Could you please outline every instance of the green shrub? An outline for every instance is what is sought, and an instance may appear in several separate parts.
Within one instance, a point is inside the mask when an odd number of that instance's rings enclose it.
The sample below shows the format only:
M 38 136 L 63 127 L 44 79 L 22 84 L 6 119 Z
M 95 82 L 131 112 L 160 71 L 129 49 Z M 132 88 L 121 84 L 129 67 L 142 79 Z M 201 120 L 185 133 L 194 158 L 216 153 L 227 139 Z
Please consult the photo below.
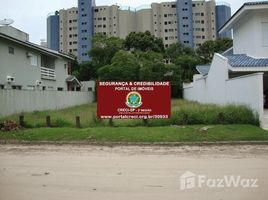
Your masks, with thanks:
M 54 120 L 52 120 L 52 127 L 69 127 L 73 124 L 71 124 L 67 121 L 61 118 L 57 118 Z

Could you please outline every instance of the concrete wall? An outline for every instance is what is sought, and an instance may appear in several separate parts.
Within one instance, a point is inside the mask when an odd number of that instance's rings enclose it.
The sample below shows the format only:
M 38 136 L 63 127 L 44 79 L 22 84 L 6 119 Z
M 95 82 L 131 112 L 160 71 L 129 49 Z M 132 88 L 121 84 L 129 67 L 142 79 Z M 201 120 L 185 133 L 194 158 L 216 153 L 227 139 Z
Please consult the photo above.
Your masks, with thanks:
M 262 24 L 264 23 L 268 23 L 268 13 L 265 11 L 258 11 L 260 10 L 253 12 L 246 15 L 243 19 L 239 21 L 239 24 L 235 25 L 233 29 L 234 37 L 234 54 L 246 54 L 253 57 L 258 58 L 263 58 L 268 57 L 268 45 L 264 45 L 263 42 L 264 38 L 268 36 L 267 35 L 263 35 L 263 30 Z
M 211 67 L 210 71 L 207 77 L 200 78 L 200 75 L 195 75 L 193 83 L 184 85 L 184 89 L 183 94 L 185 99 L 202 103 L 209 103 L 223 105 L 230 104 L 234 104 L 245 105 L 249 107 L 254 111 L 259 114 L 261 124 L 262 123 L 263 117 L 263 73 L 257 73 L 234 78 L 229 80 L 228 75 L 228 64 L 227 59 L 223 57 L 219 54 L 215 54 Z
M 26 33 L 11 26 L 0 26 L 0 33 L 2 33 L 6 35 L 8 35 L 19 40 L 24 41 L 24 42 L 29 41 L 29 35 Z
M 61 109 L 73 106 L 80 105 L 93 102 L 94 96 L 92 92 L 80 92 L 58 91 L 42 91 L 32 90 L 34 91 L 26 90 L 0 90 L 0 116 L 5 116 L 17 113 L 28 112 L 48 110 L 54 110 Z
M 246 105 L 251 108 L 255 111 L 260 115 L 260 121 L 262 121 L 263 115 L 263 108 L 264 104 L 263 99 L 263 73 L 257 73 L 249 75 L 248 75 L 227 80 L 226 83 L 226 103 L 230 104 L 234 103 L 235 104 L 241 104 Z
M 119 24 L 118 22 L 119 31 L 118 36 L 121 38 L 126 38 L 126 37 L 129 33 L 134 32 L 137 30 L 136 25 L 136 13 L 134 12 L 123 10 L 119 10 L 119 18 L 118 16 Z

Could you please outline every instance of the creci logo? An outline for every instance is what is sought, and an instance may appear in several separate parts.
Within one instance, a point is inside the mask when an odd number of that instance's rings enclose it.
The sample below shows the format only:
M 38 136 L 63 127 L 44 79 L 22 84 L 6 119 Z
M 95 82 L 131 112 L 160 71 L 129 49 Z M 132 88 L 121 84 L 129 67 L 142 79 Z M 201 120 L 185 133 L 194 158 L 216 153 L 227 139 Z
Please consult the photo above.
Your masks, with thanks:
M 142 98 L 140 94 L 141 93 L 135 92 L 130 92 L 126 97 L 126 105 L 131 108 L 137 108 L 141 106 L 142 104 Z

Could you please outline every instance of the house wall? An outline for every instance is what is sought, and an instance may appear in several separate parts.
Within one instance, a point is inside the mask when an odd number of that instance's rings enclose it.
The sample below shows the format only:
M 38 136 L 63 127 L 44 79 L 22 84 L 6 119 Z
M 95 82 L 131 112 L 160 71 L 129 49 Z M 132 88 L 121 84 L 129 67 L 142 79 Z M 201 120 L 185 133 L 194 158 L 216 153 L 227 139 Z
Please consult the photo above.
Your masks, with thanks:
M 54 110 L 61 109 L 73 106 L 80 105 L 93 102 L 94 98 L 93 92 L 81 92 L 59 91 L 54 91 L 22 90 L 0 90 L 0 117 L 10 115 L 17 113 L 28 112 L 48 110 Z
M 226 103 L 233 104 L 242 104 L 247 106 L 251 108 L 255 111 L 260 115 L 260 121 L 262 121 L 263 111 L 264 102 L 263 101 L 263 73 L 254 73 L 256 74 L 252 74 L 227 80 L 225 89 L 226 91 Z
M 238 24 L 233 27 L 234 41 L 234 54 L 246 54 L 253 57 L 258 58 L 268 57 L 268 44 L 264 45 L 263 42 L 264 38 L 268 38 L 267 34 L 263 34 L 262 22 L 263 23 L 267 23 L 268 25 L 268 13 L 265 11 L 258 11 L 260 10 L 250 13 L 249 13 L 242 18 L 244 19 L 239 20 L 239 24 Z
M 10 88 L 14 85 L 22 86 L 22 89 L 27 89 L 32 88 L 36 86 L 36 80 L 42 81 L 42 85 L 35 89 L 42 89 L 43 86 L 49 87 L 53 87 L 53 89 L 57 90 L 57 87 L 61 87 L 67 90 L 67 85 L 65 80 L 68 75 L 67 64 L 67 60 L 60 58 L 55 58 L 55 66 L 56 80 L 47 80 L 41 78 L 41 69 L 40 71 L 41 63 L 41 56 L 40 52 L 36 51 L 24 46 L 15 43 L 0 39 L 0 85 L 5 85 L 5 88 Z M 37 66 L 31 65 L 31 59 L 27 56 L 27 52 L 37 56 Z M 6 81 L 7 76 L 11 76 L 15 78 L 15 82 L 9 85 Z M 9 54 L 9 47 L 14 48 L 14 54 Z
M 231 79 L 228 78 L 228 63 L 227 59 L 223 57 L 219 54 L 215 54 L 214 58 L 212 62 L 209 74 L 206 78 L 194 78 L 194 82 L 188 86 L 184 86 L 183 94 L 185 99 L 202 103 L 209 103 L 222 105 L 231 104 L 238 104 L 245 105 L 249 107 L 254 111 L 259 114 L 261 124 L 262 123 L 263 117 L 263 73 L 257 73 Z
M 6 80 L 7 76 L 11 76 L 15 78 L 15 83 L 14 81 L 13 85 L 18 85 L 22 86 L 23 89 L 27 89 L 28 84 L 29 85 L 34 85 L 36 84 L 36 80 L 41 80 L 41 76 L 40 67 L 35 66 L 31 66 L 30 60 L 26 55 L 27 50 L 26 48 L 22 48 L 16 44 L 14 43 L 10 43 L 4 40 L 0 39 L 0 84 L 5 85 L 7 86 L 5 87 L 11 87 L 11 85 L 7 85 L 7 84 Z M 42 65 L 41 64 L 41 60 L 40 55 L 36 52 L 30 52 L 38 56 L 38 66 Z M 14 56 L 13 54 L 9 54 L 9 49 L 8 51 L 9 46 L 14 48 Z

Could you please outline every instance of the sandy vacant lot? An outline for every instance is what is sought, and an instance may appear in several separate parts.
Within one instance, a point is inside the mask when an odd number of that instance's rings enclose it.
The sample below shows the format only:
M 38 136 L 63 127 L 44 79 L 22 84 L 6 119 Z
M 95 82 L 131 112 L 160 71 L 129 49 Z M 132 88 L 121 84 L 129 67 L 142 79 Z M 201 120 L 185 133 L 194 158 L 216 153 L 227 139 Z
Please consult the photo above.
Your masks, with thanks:
M 1 145 L 0 150 L 0 200 L 56 200 L 60 199 L 69 200 L 81 199 L 104 200 L 163 200 L 194 199 L 215 200 L 261 199 L 266 200 L 268 196 L 268 146 L 243 146 L 179 147 L 115 147 L 81 146 L 53 146 L 49 145 L 35 146 Z M 204 175 L 208 178 L 221 178 L 225 175 L 233 175 L 251 179 L 258 179 L 257 188 L 230 187 L 218 188 L 210 188 L 205 185 L 200 188 L 185 190 L 180 190 L 181 182 L 180 177 L 186 170 L 198 175 Z

